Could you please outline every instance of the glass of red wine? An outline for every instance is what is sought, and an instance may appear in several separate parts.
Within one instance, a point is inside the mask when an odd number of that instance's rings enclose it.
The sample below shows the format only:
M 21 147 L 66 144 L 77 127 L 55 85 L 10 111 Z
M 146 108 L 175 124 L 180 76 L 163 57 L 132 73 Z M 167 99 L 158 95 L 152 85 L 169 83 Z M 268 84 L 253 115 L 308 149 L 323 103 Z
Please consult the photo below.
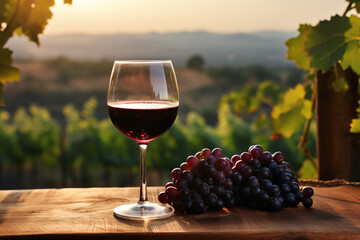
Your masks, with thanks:
M 142 60 L 140 61 L 115 61 L 112 70 L 107 96 L 107 105 L 110 118 L 116 129 L 129 138 L 135 140 L 139 146 L 140 150 L 140 198 L 138 202 L 119 206 L 114 209 L 114 214 L 116 217 L 136 220 L 147 219 L 159 219 L 169 217 L 174 213 L 174 209 L 169 205 L 161 205 L 149 202 L 147 196 L 146 159 L 147 146 L 149 142 L 159 137 L 163 134 L 171 127 L 175 120 L 177 115 L 179 103 L 179 95 L 177 82 L 175 73 L 171 60 Z

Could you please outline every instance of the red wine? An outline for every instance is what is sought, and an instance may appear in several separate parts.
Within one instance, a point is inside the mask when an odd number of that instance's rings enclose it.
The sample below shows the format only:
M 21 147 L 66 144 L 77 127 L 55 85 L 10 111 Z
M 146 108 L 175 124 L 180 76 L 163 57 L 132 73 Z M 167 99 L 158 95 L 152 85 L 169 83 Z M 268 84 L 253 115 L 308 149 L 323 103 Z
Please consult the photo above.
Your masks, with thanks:
M 109 115 L 114 125 L 117 129 L 128 137 L 135 140 L 140 143 L 146 143 L 164 134 L 172 125 L 176 118 L 178 110 L 178 104 L 170 102 L 158 101 L 118 101 L 120 102 L 108 103 L 108 109 Z

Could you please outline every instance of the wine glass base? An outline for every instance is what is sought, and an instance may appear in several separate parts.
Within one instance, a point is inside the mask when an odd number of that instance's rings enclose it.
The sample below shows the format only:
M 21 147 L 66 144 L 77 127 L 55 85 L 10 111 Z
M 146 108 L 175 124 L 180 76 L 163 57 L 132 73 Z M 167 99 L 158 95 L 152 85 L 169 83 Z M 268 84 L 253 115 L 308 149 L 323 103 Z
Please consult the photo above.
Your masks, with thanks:
M 160 205 L 155 203 L 151 203 L 147 201 L 143 202 L 140 202 L 132 204 L 123 205 L 116 207 L 113 211 L 115 216 L 119 218 L 135 220 L 160 219 L 161 219 L 169 217 L 174 214 L 174 209 L 172 206 L 168 205 Z

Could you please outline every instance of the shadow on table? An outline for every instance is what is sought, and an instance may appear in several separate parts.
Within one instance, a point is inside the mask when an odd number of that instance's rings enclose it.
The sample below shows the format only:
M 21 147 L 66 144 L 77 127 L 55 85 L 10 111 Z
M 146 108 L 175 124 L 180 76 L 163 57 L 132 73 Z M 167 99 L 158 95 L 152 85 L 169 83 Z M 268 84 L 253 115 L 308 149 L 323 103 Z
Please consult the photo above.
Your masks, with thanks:
M 5 216 L 8 210 L 9 204 L 13 204 L 21 202 L 19 201 L 22 196 L 30 193 L 31 191 L 22 190 L 20 191 L 13 191 L 11 192 L 1 201 L 0 206 L 0 224 L 2 224 L 4 220 L 4 216 Z

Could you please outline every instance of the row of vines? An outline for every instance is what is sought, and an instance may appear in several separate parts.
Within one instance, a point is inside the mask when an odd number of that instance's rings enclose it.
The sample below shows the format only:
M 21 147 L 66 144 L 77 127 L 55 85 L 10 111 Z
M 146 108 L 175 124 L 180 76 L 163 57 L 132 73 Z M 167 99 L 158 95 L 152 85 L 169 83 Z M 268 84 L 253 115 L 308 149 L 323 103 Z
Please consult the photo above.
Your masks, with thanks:
M 109 119 L 96 119 L 95 112 L 96 108 L 105 106 L 99 106 L 97 99 L 92 97 L 84 105 L 82 109 L 77 109 L 71 104 L 63 107 L 64 123 L 60 123 L 52 118 L 48 110 L 32 104 L 28 109 L 20 108 L 12 116 L 5 111 L 0 111 L 0 188 L 80 187 L 95 186 L 133 186 L 138 184 L 138 146 L 134 141 L 125 137 L 116 130 Z M 249 84 L 244 87 L 223 96 L 218 106 L 218 123 L 214 126 L 207 125 L 202 116 L 194 112 L 190 112 L 184 122 L 177 120 L 167 133 L 149 144 L 148 159 L 149 185 L 162 184 L 169 180 L 171 169 L 185 161 L 187 156 L 195 153 L 205 147 L 221 147 L 226 155 L 230 157 L 234 154 L 246 151 L 249 145 L 256 143 L 263 145 L 265 149 L 274 152 L 278 150 L 283 151 L 286 157 L 299 177 L 306 178 L 315 178 L 316 170 L 315 163 L 308 160 L 296 149 L 301 133 L 291 132 L 291 128 L 283 129 L 282 133 L 289 133 L 284 137 L 280 134 L 274 134 L 274 129 L 285 127 L 278 124 L 276 120 L 280 114 L 277 106 L 282 106 L 286 100 L 286 93 L 277 85 L 269 81 L 265 81 L 258 85 Z M 297 94 L 305 94 L 306 90 L 298 84 L 291 93 L 292 97 Z M 310 137 L 314 144 L 315 129 L 313 125 L 310 129 Z M 304 113 L 303 102 L 292 102 L 299 105 L 299 114 Z M 315 155 L 315 146 L 310 144 L 308 149 Z

